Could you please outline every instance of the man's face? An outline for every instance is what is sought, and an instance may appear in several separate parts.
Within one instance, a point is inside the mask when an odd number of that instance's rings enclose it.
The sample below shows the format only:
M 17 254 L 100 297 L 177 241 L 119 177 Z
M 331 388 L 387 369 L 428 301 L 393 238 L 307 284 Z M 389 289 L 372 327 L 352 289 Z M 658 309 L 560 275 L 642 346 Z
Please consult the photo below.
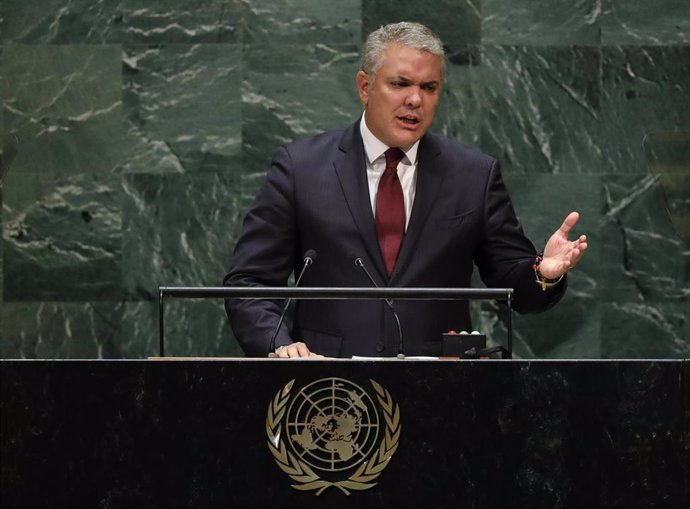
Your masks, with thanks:
M 429 128 L 433 120 L 440 93 L 441 83 L 441 57 L 397 44 L 391 44 L 385 48 L 382 66 L 376 72 L 373 82 L 369 75 L 361 71 L 355 77 L 361 101 L 365 106 L 365 118 L 367 126 L 378 139 L 390 147 L 407 148 L 421 138 Z

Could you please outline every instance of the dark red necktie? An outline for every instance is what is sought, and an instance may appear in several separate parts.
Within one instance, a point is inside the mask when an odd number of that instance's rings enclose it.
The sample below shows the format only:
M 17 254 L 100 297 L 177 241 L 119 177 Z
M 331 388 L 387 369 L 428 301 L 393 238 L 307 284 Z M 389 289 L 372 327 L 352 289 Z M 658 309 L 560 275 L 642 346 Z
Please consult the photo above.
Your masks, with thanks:
M 385 152 L 386 168 L 380 180 L 376 197 L 376 210 L 375 219 L 379 244 L 384 260 L 388 276 L 392 274 L 405 231 L 405 211 L 402 187 L 397 172 L 397 167 L 404 154 L 400 149 L 390 148 Z

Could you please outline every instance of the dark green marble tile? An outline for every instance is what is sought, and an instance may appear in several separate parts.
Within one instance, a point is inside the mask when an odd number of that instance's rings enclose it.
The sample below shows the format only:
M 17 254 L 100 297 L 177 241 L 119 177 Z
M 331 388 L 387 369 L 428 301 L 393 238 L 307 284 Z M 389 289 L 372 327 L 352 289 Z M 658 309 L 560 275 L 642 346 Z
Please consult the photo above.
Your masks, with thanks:
M 653 151 L 660 149 L 659 138 L 671 137 L 690 132 L 690 102 L 687 97 L 690 86 L 690 46 L 672 47 L 606 47 L 602 49 L 602 103 L 601 114 L 603 130 L 600 139 L 606 171 L 612 173 L 647 173 L 650 169 L 650 162 L 657 161 Z M 674 151 L 688 152 L 689 142 L 687 138 L 676 141 Z
M 122 323 L 122 340 L 128 353 L 131 358 L 145 358 L 159 355 L 159 334 L 158 301 L 131 301 L 125 302 L 123 306 Z M 175 318 L 172 316 L 171 321 Z
M 667 208 L 665 197 L 666 190 L 657 178 L 651 175 L 602 177 L 604 208 L 601 229 L 607 240 L 602 252 L 601 265 L 606 277 L 602 282 L 602 291 L 614 301 L 653 305 L 665 301 L 686 301 L 690 291 L 690 252 L 679 237 Z
M 332 44 L 339 43 L 358 43 L 361 36 L 361 0 L 345 0 L 337 3 L 314 0 L 295 0 L 277 2 L 273 0 L 228 0 L 221 2 L 180 0 L 149 2 L 142 0 L 124 0 L 124 40 L 128 43 L 249 43 L 266 42 L 301 43 L 320 42 Z
M 243 43 L 260 43 L 273 42 L 292 43 L 359 44 L 361 36 L 362 13 L 361 0 L 341 0 L 337 2 L 331 2 L 320 0 L 291 0 L 287 1 L 263 0 L 247 0 L 248 12 L 244 20 L 242 36 Z
M 535 315 L 521 315 L 513 312 L 512 322 L 513 330 L 513 359 L 566 359 L 601 358 L 600 305 L 590 299 L 577 298 L 572 292 L 567 294 L 557 306 L 545 312 Z M 487 335 L 487 345 L 492 346 L 499 345 L 508 348 L 507 331 L 507 320 L 505 308 L 500 308 L 493 302 L 473 305 L 472 317 L 475 330 Z
M 92 44 L 121 42 L 122 6 L 121 1 L 97 0 L 45 0 L 37 1 L 15 0 L 4 0 L 1 8 L 2 16 L 2 33 L 0 39 L 17 42 L 41 44 L 72 44 L 83 43 Z
M 598 228 L 602 199 L 597 191 L 600 185 L 600 177 L 580 175 L 505 175 L 506 184 L 509 189 L 515 210 L 527 235 L 539 250 L 543 248 L 548 238 L 560 225 L 567 214 L 573 210 L 580 211 L 581 219 L 570 238 L 586 233 L 589 240 L 589 249 L 579 264 L 569 275 L 568 290 L 563 299 L 553 308 L 543 313 L 532 315 L 513 314 L 514 353 L 518 358 L 596 358 L 600 357 L 599 312 L 599 279 L 606 275 L 598 268 L 602 241 Z M 477 311 L 475 329 L 489 333 L 492 343 L 507 345 L 505 316 L 499 318 L 496 303 L 484 303 Z
M 457 102 L 468 104 L 466 111 L 459 111 L 458 116 L 469 115 L 471 120 L 460 119 L 456 124 L 471 127 L 474 132 L 479 132 L 479 147 L 502 160 L 505 173 L 600 173 L 602 169 L 602 151 L 600 137 L 599 50 L 591 47 L 541 47 L 484 46 L 480 55 L 480 65 L 467 67 L 471 80 L 470 87 L 463 86 Z M 453 72 L 464 72 L 462 68 L 457 71 L 451 70 L 450 79 L 455 79 Z
M 656 3 L 584 0 L 574 3 L 443 0 L 430 5 L 414 1 L 229 0 L 221 2 L 178 0 L 95 2 L 52 0 L 40 3 L 5 0 L 0 7 L 0 89 L 2 128 L 19 132 L 19 152 L 2 190 L 0 257 L 0 357 L 142 357 L 158 354 L 156 292 L 160 284 L 218 285 L 227 270 L 242 219 L 279 144 L 355 121 L 362 113 L 354 85 L 361 39 L 381 24 L 405 19 L 423 22 L 437 32 L 450 52 L 447 79 L 433 129 L 500 157 L 515 206 L 529 236 L 539 246 L 571 207 L 580 209 L 592 246 L 580 266 L 571 274 L 569 292 L 557 307 L 542 315 L 515 317 L 515 351 L 517 357 L 687 357 L 688 326 L 685 317 L 690 284 L 690 115 L 687 90 L 690 84 L 689 3 L 665 0 Z M 169 353 L 176 355 L 239 355 L 220 302 L 173 301 L 168 310 Z M 474 324 L 496 344 L 505 340 L 505 325 L 493 304 L 473 305 Z
M 672 226 L 677 236 L 683 243 L 685 250 L 690 249 L 690 131 L 685 132 L 663 133 L 648 136 L 645 141 L 645 150 L 651 173 L 656 179 L 657 189 L 664 202 L 667 211 L 670 217 Z
M 570 275 L 568 293 L 586 299 L 596 299 L 598 280 L 604 275 L 599 267 L 602 246 L 606 242 L 601 237 L 599 231 L 602 203 L 602 199 L 599 191 L 602 177 L 590 175 L 523 175 L 505 174 L 504 178 L 511 195 L 513 205 L 525 232 L 537 249 L 541 251 L 550 237 L 561 225 L 566 216 L 572 211 L 578 211 L 581 218 L 569 236 L 573 240 L 580 235 L 587 235 L 589 243 L 588 249 L 578 265 Z
M 571 0 L 481 0 L 482 17 L 481 32 L 482 44 L 533 45 L 596 45 L 600 44 L 601 0 L 582 0 L 575 2 Z
M 476 85 L 478 76 L 472 66 L 479 65 L 481 48 L 477 46 L 467 46 L 462 54 L 465 56 L 460 60 L 447 62 L 446 73 L 434 121 L 430 130 L 435 133 L 439 133 L 454 138 L 460 142 L 476 146 L 480 146 L 480 137 L 482 117 L 481 112 L 483 107 L 473 98 L 477 89 Z
M 517 351 L 524 358 L 598 358 L 600 353 L 599 318 L 598 304 L 600 279 L 606 276 L 599 267 L 602 245 L 605 241 L 598 230 L 602 198 L 596 190 L 600 187 L 600 177 L 583 175 L 509 175 L 505 176 L 517 214 L 527 235 L 539 250 L 543 249 L 547 240 L 571 210 L 580 211 L 581 218 L 571 235 L 573 239 L 582 234 L 586 234 L 588 238 L 588 249 L 578 266 L 569 273 L 567 293 L 554 309 L 536 315 L 514 315 Z
M 121 186 L 118 178 L 111 176 L 84 175 L 51 179 L 35 173 L 17 173 L 9 178 L 4 190 L 3 232 L 4 270 L 4 301 L 82 301 L 117 300 L 121 294 L 121 214 L 120 210 Z
M 242 134 L 245 172 L 265 174 L 273 154 L 279 145 L 326 130 L 345 126 L 360 118 L 362 111 L 354 82 L 359 60 L 357 48 L 353 46 L 331 46 L 320 45 L 253 45 L 246 48 L 244 79 L 242 91 Z
M 121 330 L 122 304 L 110 301 L 65 303 L 55 302 L 4 302 L 0 310 L 0 322 L 2 326 L 2 341 L 0 341 L 0 358 L 42 358 L 51 359 L 74 358 L 119 358 L 128 356 L 122 342 Z
M 619 44 L 626 45 L 673 45 L 688 44 L 690 40 L 690 3 L 682 0 L 633 1 L 629 0 L 604 0 L 602 4 L 603 8 L 603 15 L 601 23 L 603 45 Z
M 156 300 L 159 286 L 219 286 L 229 267 L 233 247 L 236 241 L 242 216 L 239 206 L 240 201 L 236 188 L 236 182 L 226 173 L 208 173 L 193 175 L 158 175 L 132 174 L 125 177 L 125 194 L 123 220 L 123 276 L 128 294 L 135 299 Z
M 165 301 L 164 323 L 165 339 L 165 356 L 184 357 L 188 356 L 203 357 L 245 357 L 233 335 L 220 299 L 201 300 L 191 299 L 170 299 Z M 128 352 L 137 353 L 136 357 L 159 356 L 159 335 L 158 302 L 138 302 L 126 304 L 123 319 L 123 338 Z
M 362 7 L 362 39 L 366 38 L 369 33 L 383 25 L 390 23 L 404 21 L 412 21 L 424 24 L 434 31 L 442 41 L 449 56 L 464 48 L 467 44 L 479 44 L 481 34 L 481 3 L 470 0 L 438 0 L 430 4 L 413 0 L 363 0 Z
M 624 302 L 602 303 L 601 334 L 602 358 L 690 358 L 690 329 L 687 310 L 687 302 Z
M 0 170 L 0 230 L 2 229 L 4 205 L 3 194 L 3 190 L 5 178 L 9 173 L 8 157 L 7 150 L 3 144 L 0 149 L 0 156 L 4 161 Z M 4 277 L 4 272 L 1 268 L 4 264 L 4 242 L 0 234 L 0 306 L 2 306 L 3 299 Z M 0 107 L 0 136 L 7 136 L 4 126 L 4 107 Z M 0 73 L 0 105 L 3 105 L 3 94 L 5 89 L 4 82 L 4 75 Z M 2 69 L 3 47 L 0 45 L 0 69 Z M 0 30 L 1 32 L 3 23 L 2 16 L 2 11 L 0 7 Z M 0 343 L 2 340 L 2 325 L 0 321 Z
M 4 299 L 4 241 L 3 236 L 0 236 L 0 307 L 2 306 Z M 0 184 L 0 229 L 4 228 L 3 227 L 3 214 L 2 212 L 4 208 L 3 201 L 3 188 Z M 2 325 L 0 321 L 0 343 L 2 340 Z
M 514 359 L 564 359 L 597 358 L 601 357 L 600 314 L 600 304 L 590 297 L 583 297 L 569 288 L 563 299 L 552 309 L 539 314 L 523 315 L 513 312 L 512 316 L 513 338 L 512 349 Z M 487 335 L 487 345 L 509 347 L 507 331 L 507 314 L 505 306 L 498 306 L 496 302 L 471 303 L 471 311 L 474 329 Z M 483 287 L 479 279 L 475 277 L 472 287 Z M 575 272 L 571 277 L 571 281 L 580 276 Z
M 123 163 L 122 171 L 151 173 L 170 172 L 227 171 L 240 159 L 241 126 L 242 122 L 240 96 L 241 68 L 241 47 L 230 43 L 209 45 L 179 45 L 152 47 L 137 46 L 125 48 L 123 71 L 127 158 Z
M 601 235 L 606 241 L 601 248 L 601 269 L 605 275 L 600 282 L 601 294 L 606 296 L 607 301 L 621 301 L 641 299 L 640 290 L 635 279 L 628 268 L 629 263 L 627 255 L 628 251 L 625 230 L 617 219 L 603 216 L 599 230 Z M 604 195 L 609 184 L 603 183 Z
M 121 49 L 117 46 L 99 46 L 77 45 L 70 46 L 26 45 L 9 44 L 4 48 L 1 73 L 3 77 L 4 121 L 5 129 L 16 131 L 19 138 L 18 154 L 13 166 L 13 173 L 30 172 L 39 173 L 48 178 L 52 175 L 109 172 L 119 164 L 122 149 L 121 138 L 122 125 L 121 114 Z
M 127 43 L 196 43 L 240 42 L 242 29 L 250 12 L 249 5 L 241 0 L 157 0 L 153 2 L 145 0 L 122 0 L 123 10 L 123 40 Z
M 254 172 L 245 174 L 241 177 L 239 187 L 236 189 L 239 206 L 239 210 L 242 211 L 242 218 L 254 202 L 257 192 L 265 180 L 270 163 L 270 155 L 268 155 L 265 161 L 257 159 L 256 163 L 263 165 L 263 169 L 259 169 Z
M 518 343 L 525 346 L 531 357 L 550 359 L 579 359 L 600 358 L 602 349 L 600 327 L 601 320 L 600 303 L 594 299 L 588 298 L 580 298 L 572 291 L 554 308 L 540 315 L 516 315 L 514 323 L 515 327 L 518 332 Z M 574 274 L 570 280 L 576 280 L 578 276 Z

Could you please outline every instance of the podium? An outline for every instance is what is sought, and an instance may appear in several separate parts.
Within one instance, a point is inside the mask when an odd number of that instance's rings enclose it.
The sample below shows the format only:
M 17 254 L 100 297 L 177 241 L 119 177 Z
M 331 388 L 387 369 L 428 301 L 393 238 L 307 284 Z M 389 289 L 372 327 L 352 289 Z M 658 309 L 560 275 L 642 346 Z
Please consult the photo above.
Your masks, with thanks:
M 1 470 L 0 498 L 2 507 L 522 507 L 687 507 L 690 470 L 688 435 L 690 428 L 690 369 L 687 361 L 542 361 L 356 360 L 200 359 L 196 360 L 36 361 L 0 360 Z

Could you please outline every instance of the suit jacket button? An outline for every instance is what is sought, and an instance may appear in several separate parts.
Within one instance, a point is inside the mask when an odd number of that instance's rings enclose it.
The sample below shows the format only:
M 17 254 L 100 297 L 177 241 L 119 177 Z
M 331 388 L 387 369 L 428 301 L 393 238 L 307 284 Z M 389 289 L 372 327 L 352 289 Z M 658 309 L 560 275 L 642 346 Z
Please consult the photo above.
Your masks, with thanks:
M 385 346 L 384 343 L 380 342 L 376 344 L 376 351 L 379 352 L 379 353 L 384 351 L 385 350 Z

